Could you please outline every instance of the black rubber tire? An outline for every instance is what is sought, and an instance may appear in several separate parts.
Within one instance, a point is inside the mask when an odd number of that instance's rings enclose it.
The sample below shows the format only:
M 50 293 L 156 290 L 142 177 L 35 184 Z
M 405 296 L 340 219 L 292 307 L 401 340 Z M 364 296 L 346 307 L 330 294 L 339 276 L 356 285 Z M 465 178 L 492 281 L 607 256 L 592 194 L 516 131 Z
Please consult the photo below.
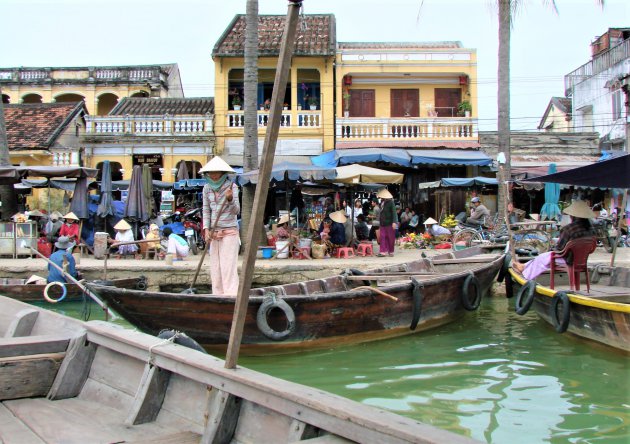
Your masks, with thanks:
M 184 333 L 180 332 L 174 340 L 174 343 L 178 344 L 191 349 L 199 351 L 206 354 L 208 353 L 193 339 Z M 161 339 L 169 339 L 176 335 L 176 332 L 172 330 L 161 330 L 157 337 Z
M 365 272 L 362 271 L 357 269 L 352 268 L 347 271 L 353 276 L 361 276 L 365 275 Z M 368 280 L 364 281 L 361 281 L 363 286 L 370 286 L 371 284 L 372 283 Z
M 567 329 L 569 324 L 570 318 L 570 303 L 569 298 L 566 292 L 560 291 L 561 292 L 556 292 L 552 299 L 550 306 L 550 316 L 556 331 L 559 333 L 564 333 Z M 561 301 L 562 305 L 561 318 L 558 317 L 558 305 Z
M 197 255 L 198 253 L 198 251 L 196 243 L 193 238 L 188 238 L 188 242 L 189 248 L 193 255 Z
M 145 278 L 141 278 L 136 284 L 136 289 L 142 291 L 146 290 L 148 285 L 147 286 L 147 282 Z
M 502 283 L 507 273 L 510 266 L 511 260 L 511 254 L 507 253 L 504 257 L 504 259 L 500 270 L 497 277 L 497 282 Z
M 519 290 L 516 295 L 515 310 L 518 315 L 525 315 L 529 310 L 533 304 L 535 292 L 536 284 L 535 280 L 528 280 Z
M 416 328 L 420 318 L 423 298 L 421 287 L 414 282 L 412 293 L 413 300 L 412 315 L 412 320 L 410 326 L 410 330 L 414 331 Z
M 478 280 L 473 274 L 467 276 L 463 284 L 462 289 L 462 293 L 461 298 L 462 304 L 467 311 L 472 311 L 476 310 L 479 306 L 481 302 L 482 297 L 481 292 L 481 288 Z M 469 290 L 471 283 L 474 288 L 474 299 L 471 300 Z
M 284 299 L 274 298 L 267 298 L 261 305 L 258 310 L 256 319 L 259 330 L 268 338 L 275 341 L 282 341 L 291 335 L 295 331 L 296 325 L 295 315 L 292 309 Z M 272 309 L 277 308 L 283 311 L 287 319 L 287 328 L 283 331 L 276 331 L 271 328 L 268 323 L 267 316 Z
M 513 281 L 511 276 L 508 272 L 505 277 L 505 284 L 506 298 L 510 299 L 515 296 L 514 295 L 514 290 Z

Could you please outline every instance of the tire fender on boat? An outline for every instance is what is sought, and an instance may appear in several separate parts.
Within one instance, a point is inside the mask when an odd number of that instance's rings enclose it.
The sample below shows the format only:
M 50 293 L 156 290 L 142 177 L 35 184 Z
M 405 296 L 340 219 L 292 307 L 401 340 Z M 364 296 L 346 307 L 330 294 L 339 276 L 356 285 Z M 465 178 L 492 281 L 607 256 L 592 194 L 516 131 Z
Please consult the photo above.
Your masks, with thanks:
M 467 276 L 463 284 L 462 289 L 462 294 L 461 298 L 462 304 L 466 310 L 471 311 L 476 310 L 479 306 L 482 298 L 481 289 L 478 279 L 472 273 Z M 471 294 L 469 290 L 471 285 L 474 289 L 473 298 L 471 299 Z
M 514 295 L 514 289 L 512 277 L 508 272 L 505 277 L 505 282 L 506 298 L 509 299 L 513 297 Z
M 258 310 L 256 319 L 259 330 L 268 338 L 275 341 L 282 341 L 291 335 L 295 330 L 296 324 L 294 311 L 284 299 L 277 298 L 275 295 L 264 300 Z M 281 331 L 276 331 L 271 328 L 268 323 L 268 315 L 275 307 L 283 311 L 287 319 L 287 326 L 285 330 Z
M 45 300 L 51 303 L 56 303 L 60 302 L 64 300 L 67 294 L 67 289 L 65 284 L 61 282 L 49 282 L 44 289 L 43 294 Z M 50 297 L 48 293 L 49 291 L 53 286 L 58 286 L 62 288 L 62 295 L 57 299 Z
M 511 260 L 511 256 L 508 252 L 504 257 L 504 259 L 500 270 L 497 277 L 497 282 L 502 283 L 507 273 L 510 266 Z
M 421 313 L 422 299 L 423 301 L 422 284 L 418 280 L 413 277 L 411 278 L 413 286 L 412 295 L 413 299 L 412 316 L 412 320 L 410 326 L 410 330 L 414 331 L 416 328 L 420 318 Z
M 140 277 L 137 283 L 136 284 L 136 289 L 142 291 L 146 290 L 147 288 L 147 278 L 144 276 L 140 276 Z
M 569 298 L 566 292 L 562 291 L 555 293 L 552 299 L 550 306 L 550 316 L 553 322 L 555 328 L 558 333 L 564 333 L 567 329 L 569 324 L 570 316 L 570 303 Z M 558 303 L 562 303 L 561 317 L 558 316 Z
M 171 330 L 167 329 L 160 331 L 157 337 L 161 339 L 172 340 L 170 339 L 174 338 L 172 342 L 197 351 L 207 354 L 206 350 L 202 347 L 193 339 L 189 336 L 182 332 Z
M 346 270 L 346 274 L 350 275 L 351 276 L 362 276 L 366 274 L 362 271 L 357 269 L 351 268 Z M 362 284 L 365 286 L 370 286 L 371 284 L 369 280 L 365 280 L 367 281 L 362 281 Z
M 516 295 L 515 310 L 518 315 L 525 315 L 529 310 L 534 300 L 535 289 L 536 287 L 536 282 L 533 280 L 528 280 L 519 290 Z

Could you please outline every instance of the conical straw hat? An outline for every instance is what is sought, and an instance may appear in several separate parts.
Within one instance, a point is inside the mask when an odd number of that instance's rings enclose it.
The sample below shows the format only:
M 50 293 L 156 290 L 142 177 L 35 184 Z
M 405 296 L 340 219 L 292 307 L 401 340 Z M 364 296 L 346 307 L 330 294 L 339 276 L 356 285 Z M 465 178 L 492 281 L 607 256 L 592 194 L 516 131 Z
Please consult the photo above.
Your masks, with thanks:
M 222 159 L 218 156 L 213 157 L 206 165 L 199 170 L 200 173 L 209 172 L 222 172 L 235 173 L 235 171 Z
M 429 218 L 424 221 L 424 225 L 435 224 L 439 223 L 438 222 L 432 218 Z
M 72 212 L 70 212 L 63 216 L 63 219 L 79 220 L 79 218 Z
M 113 228 L 117 230 L 127 230 L 131 229 L 131 226 L 123 219 L 121 219 Z
M 392 199 L 393 197 L 393 195 L 385 188 L 383 189 L 381 189 L 377 194 L 377 198 L 386 199 Z
M 569 206 L 562 211 L 566 214 L 575 217 L 588 219 L 592 218 L 596 218 L 595 214 L 584 201 L 579 200 L 574 202 Z
M 332 212 L 329 216 L 332 221 L 343 224 L 347 221 L 347 218 L 344 212 L 344 210 L 337 210 L 339 211 Z

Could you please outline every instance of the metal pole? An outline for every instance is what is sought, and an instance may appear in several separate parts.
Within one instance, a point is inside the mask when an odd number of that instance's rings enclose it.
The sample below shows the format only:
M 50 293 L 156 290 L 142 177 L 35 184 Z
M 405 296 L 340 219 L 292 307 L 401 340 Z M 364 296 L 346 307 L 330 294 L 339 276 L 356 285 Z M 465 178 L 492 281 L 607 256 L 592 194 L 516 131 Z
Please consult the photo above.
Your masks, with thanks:
M 294 48 L 300 8 L 302 4 L 302 0 L 290 0 L 287 15 L 274 84 L 270 114 L 263 149 L 261 166 L 259 170 L 259 179 L 255 195 L 251 220 L 247 232 L 247 236 L 249 241 L 246 245 L 241 276 L 225 363 L 225 368 L 235 368 L 237 363 L 249 298 L 249 293 L 253 277 L 259 238 L 257 234 L 259 227 L 263 224 L 264 207 L 267 195 L 282 113 L 283 102 L 279 97 L 284 97 Z

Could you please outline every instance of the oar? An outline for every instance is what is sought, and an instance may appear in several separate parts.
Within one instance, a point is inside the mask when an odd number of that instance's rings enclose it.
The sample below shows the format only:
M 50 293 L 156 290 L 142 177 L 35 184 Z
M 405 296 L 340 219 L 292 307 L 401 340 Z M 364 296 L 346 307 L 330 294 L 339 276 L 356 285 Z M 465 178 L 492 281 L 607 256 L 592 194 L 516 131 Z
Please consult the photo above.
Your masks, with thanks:
M 98 297 L 76 279 L 72 276 L 63 270 L 64 269 L 53 262 L 48 258 L 38 251 L 30 246 L 25 244 L 22 246 L 28 248 L 42 258 L 56 269 L 61 272 L 64 276 L 75 284 L 80 288 L 102 308 L 110 315 L 112 320 L 118 319 L 118 316 L 113 313 Z
M 209 247 L 210 241 L 206 241 L 203 249 L 201 253 L 201 257 L 198 263 L 194 277 L 189 288 L 181 292 L 181 294 L 195 294 L 194 286 L 198 277 L 202 265 L 206 255 L 207 250 Z M 216 217 L 212 228 L 210 232 L 213 234 L 217 227 L 218 221 L 222 213 L 227 202 L 227 198 L 225 198 L 220 208 Z

